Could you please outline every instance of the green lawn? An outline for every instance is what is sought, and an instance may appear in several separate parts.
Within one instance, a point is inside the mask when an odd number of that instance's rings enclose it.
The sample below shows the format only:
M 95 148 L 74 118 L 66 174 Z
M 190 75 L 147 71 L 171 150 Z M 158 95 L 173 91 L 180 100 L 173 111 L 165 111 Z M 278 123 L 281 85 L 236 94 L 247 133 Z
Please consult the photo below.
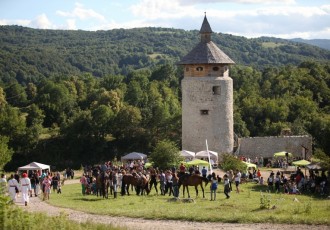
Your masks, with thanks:
M 270 199 L 270 209 L 266 208 L 261 208 L 261 191 L 265 191 L 267 187 L 250 183 L 241 185 L 242 192 L 238 194 L 232 191 L 230 199 L 225 199 L 223 192 L 223 185 L 218 186 L 217 201 L 209 201 L 210 197 L 209 186 L 206 190 L 206 198 L 196 198 L 194 203 L 167 202 L 169 196 L 157 196 L 154 189 L 149 196 L 136 196 L 134 193 L 129 196 L 119 196 L 116 200 L 111 197 L 107 199 L 98 198 L 93 195 L 81 196 L 81 189 L 79 184 L 66 185 L 62 187 L 62 194 L 56 194 L 52 193 L 49 203 L 55 206 L 65 207 L 90 213 L 118 216 L 137 217 L 152 219 L 170 219 L 174 220 L 205 221 L 240 223 L 251 223 L 260 222 L 302 224 L 330 224 L 330 200 L 328 199 L 303 195 L 270 194 L 263 192 L 267 200 Z M 193 187 L 189 187 L 191 196 L 195 199 L 195 192 Z M 182 197 L 182 190 L 180 190 L 180 197 Z M 294 201 L 296 197 L 298 201 Z M 275 205 L 275 208 L 271 208 Z

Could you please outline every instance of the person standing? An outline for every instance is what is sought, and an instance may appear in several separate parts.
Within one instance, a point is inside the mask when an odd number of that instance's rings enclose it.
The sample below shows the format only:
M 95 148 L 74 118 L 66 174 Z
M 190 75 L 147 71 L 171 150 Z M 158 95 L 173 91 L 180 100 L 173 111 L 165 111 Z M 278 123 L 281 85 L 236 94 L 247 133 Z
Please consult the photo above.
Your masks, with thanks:
M 165 194 L 168 190 L 169 191 L 169 195 L 170 197 L 172 193 L 173 195 L 173 182 L 172 178 L 173 178 L 172 174 L 170 170 L 168 170 L 166 174 L 166 189 Z
M 241 174 L 239 170 L 236 174 L 235 179 L 236 192 L 239 193 L 240 192 L 239 187 L 241 179 Z
M 160 171 L 159 179 L 160 181 L 160 185 L 161 195 L 165 195 L 166 179 L 165 172 L 164 174 L 163 170 Z
M 114 194 L 114 198 L 117 198 L 117 192 L 118 186 L 117 188 L 118 180 L 118 170 L 119 169 L 115 168 L 112 174 L 112 179 Z
M 54 194 L 57 190 L 59 182 L 59 179 L 57 174 L 55 174 L 55 175 L 52 179 L 52 185 Z
M 175 172 L 173 173 L 172 174 L 172 181 L 173 193 L 174 197 L 178 198 L 179 196 L 179 179 L 176 172 Z
M 5 174 L 1 174 L 0 183 L 0 194 L 4 195 L 6 193 L 7 183 L 6 176 Z
M 230 184 L 230 188 L 232 192 L 232 183 L 234 180 L 234 174 L 233 170 L 228 170 L 230 171 L 226 173 L 228 174 L 226 174 Z
M 227 199 L 231 198 L 230 197 L 229 192 L 230 194 L 231 189 L 230 186 L 230 182 L 226 173 L 224 176 L 224 194 L 225 194 Z
M 8 181 L 8 191 L 12 201 L 15 202 L 16 202 L 16 197 L 19 190 L 19 185 L 16 179 L 15 179 L 13 174 L 11 174 L 11 176 L 9 180 Z
M 158 196 L 157 181 L 157 174 L 158 174 L 156 170 L 153 168 L 151 168 L 150 171 L 150 186 L 149 190 L 151 191 L 152 187 L 154 186 L 155 189 Z
M 86 191 L 87 180 L 84 174 L 83 174 L 80 180 L 80 181 L 82 188 L 82 195 L 85 195 Z
M 205 166 L 203 166 L 202 173 L 202 177 L 206 178 L 207 176 L 207 168 L 206 170 Z
M 216 193 L 218 185 L 218 178 L 217 178 L 215 173 L 213 172 L 211 176 L 211 201 L 213 200 L 214 202 L 216 199 Z
M 26 207 L 29 201 L 29 193 L 31 190 L 31 182 L 29 178 L 28 177 L 27 173 L 23 173 L 22 175 L 23 177 L 20 181 L 21 190 L 22 194 L 22 200 L 25 205 Z
M 47 175 L 43 180 L 42 185 L 43 183 L 43 195 L 44 193 L 43 200 L 44 200 L 48 199 L 49 201 L 49 196 L 51 188 L 51 184 L 52 184 L 50 177 Z

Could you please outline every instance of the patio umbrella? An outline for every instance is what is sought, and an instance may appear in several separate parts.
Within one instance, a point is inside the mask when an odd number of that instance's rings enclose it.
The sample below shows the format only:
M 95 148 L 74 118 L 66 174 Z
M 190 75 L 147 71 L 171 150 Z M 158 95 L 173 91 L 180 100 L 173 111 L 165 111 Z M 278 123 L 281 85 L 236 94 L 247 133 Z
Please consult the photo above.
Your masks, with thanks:
M 286 153 L 287 153 L 286 151 L 282 151 L 280 152 L 274 153 L 274 157 L 286 157 Z M 288 153 L 289 158 L 290 157 L 292 156 L 292 153 Z
M 148 162 L 146 163 L 145 163 L 144 167 L 148 169 L 149 168 L 154 165 L 153 164 L 152 162 Z
M 245 163 L 248 169 L 249 168 L 255 168 L 256 169 L 257 168 L 256 164 L 250 163 L 243 161 L 243 163 Z
M 312 163 L 306 166 L 309 170 L 321 170 L 322 168 L 320 164 L 320 162 L 314 162 L 316 163 Z
M 292 162 L 293 165 L 298 166 L 306 166 L 312 163 L 306 160 L 300 160 L 298 161 Z
M 208 166 L 209 164 L 209 162 L 203 160 L 197 159 L 195 159 L 191 161 L 186 163 L 186 164 L 190 166 L 193 165 Z

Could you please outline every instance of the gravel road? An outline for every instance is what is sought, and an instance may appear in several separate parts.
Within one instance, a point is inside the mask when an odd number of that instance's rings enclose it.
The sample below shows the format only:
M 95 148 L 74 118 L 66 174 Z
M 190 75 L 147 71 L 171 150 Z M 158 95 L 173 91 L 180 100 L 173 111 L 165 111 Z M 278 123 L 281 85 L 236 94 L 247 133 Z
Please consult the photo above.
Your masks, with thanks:
M 139 218 L 116 217 L 101 215 L 90 214 L 65 208 L 61 208 L 49 205 L 47 202 L 43 202 L 39 197 L 31 197 L 28 206 L 24 206 L 22 202 L 17 202 L 16 205 L 29 212 L 39 212 L 46 213 L 51 216 L 55 216 L 63 213 L 67 215 L 70 220 L 81 222 L 92 221 L 96 223 L 110 224 L 132 230 L 170 230 L 168 229 L 193 230 L 225 229 L 246 230 L 251 229 L 255 230 L 266 229 L 274 229 L 278 230 L 289 229 L 305 230 L 309 229 L 318 230 L 330 230 L 329 226 L 321 225 L 298 225 L 276 224 L 268 224 L 270 223 L 263 224 L 259 223 L 253 224 L 238 224 L 224 223 L 202 222 L 175 221 L 169 220 L 150 220 Z

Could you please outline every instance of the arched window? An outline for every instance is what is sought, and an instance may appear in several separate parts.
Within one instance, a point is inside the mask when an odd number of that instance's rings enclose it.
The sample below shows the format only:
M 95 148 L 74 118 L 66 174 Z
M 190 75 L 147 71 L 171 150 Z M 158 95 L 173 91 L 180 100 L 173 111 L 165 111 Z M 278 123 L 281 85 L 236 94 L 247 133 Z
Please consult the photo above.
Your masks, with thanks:
M 219 67 L 213 67 L 213 71 L 219 71 Z
M 203 71 L 203 67 L 197 67 L 196 70 L 199 71 Z

